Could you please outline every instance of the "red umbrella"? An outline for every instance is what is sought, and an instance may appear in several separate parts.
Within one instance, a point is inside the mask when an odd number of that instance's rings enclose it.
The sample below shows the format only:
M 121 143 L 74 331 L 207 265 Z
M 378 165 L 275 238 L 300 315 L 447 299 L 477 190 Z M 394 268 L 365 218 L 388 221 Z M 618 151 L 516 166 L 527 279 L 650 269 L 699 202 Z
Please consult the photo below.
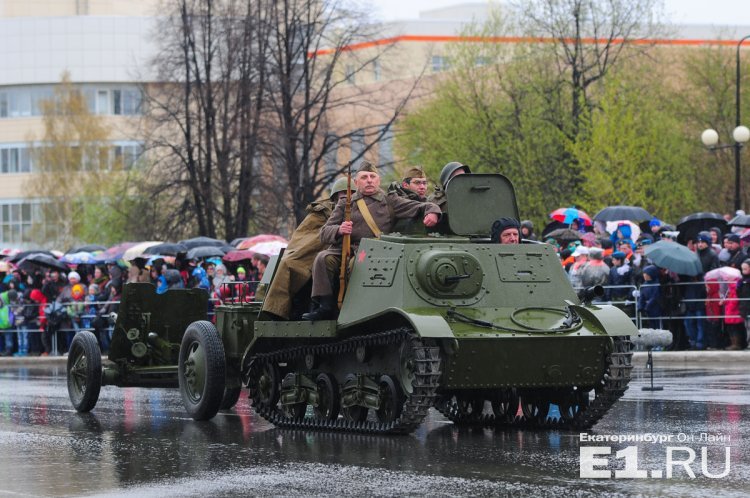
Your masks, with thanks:
M 567 208 L 560 208 L 550 213 L 550 218 L 566 224 L 570 224 L 574 221 L 578 220 L 582 221 L 585 226 L 592 226 L 592 221 L 589 215 L 582 210 L 572 207 Z
M 252 251 L 246 250 L 234 250 L 236 251 L 231 251 L 222 257 L 222 260 L 226 262 L 234 262 L 248 260 L 252 259 L 253 255 L 256 254 Z
M 237 245 L 237 249 L 248 249 L 257 244 L 264 242 L 272 242 L 277 241 L 287 243 L 288 241 L 283 237 L 278 235 L 268 234 L 262 234 L 247 238 Z

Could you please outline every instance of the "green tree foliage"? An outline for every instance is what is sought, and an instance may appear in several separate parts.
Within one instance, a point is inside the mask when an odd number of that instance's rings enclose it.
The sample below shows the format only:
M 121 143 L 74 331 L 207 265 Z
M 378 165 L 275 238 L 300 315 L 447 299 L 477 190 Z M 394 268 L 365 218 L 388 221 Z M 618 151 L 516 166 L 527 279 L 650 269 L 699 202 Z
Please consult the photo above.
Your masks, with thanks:
M 660 94 L 657 86 L 614 76 L 608 80 L 600 99 L 600 105 L 594 111 L 570 149 L 584 176 L 580 197 L 585 204 L 596 209 L 614 203 L 641 206 L 665 219 L 675 220 L 694 209 L 695 183 L 685 136 L 682 132 L 678 118 L 671 113 L 664 94 Z
M 41 137 L 30 137 L 35 171 L 42 174 L 33 175 L 24 185 L 30 200 L 38 203 L 42 221 L 34 229 L 34 240 L 44 240 L 56 247 L 66 249 L 80 242 L 114 243 L 125 239 L 129 233 L 128 214 L 133 201 L 128 194 L 129 178 L 136 173 L 126 171 L 121 160 L 117 160 L 108 145 L 109 130 L 101 117 L 90 114 L 84 95 L 70 83 L 69 75 L 64 74 L 60 85 L 56 87 L 52 98 L 41 102 L 42 118 L 44 131 Z

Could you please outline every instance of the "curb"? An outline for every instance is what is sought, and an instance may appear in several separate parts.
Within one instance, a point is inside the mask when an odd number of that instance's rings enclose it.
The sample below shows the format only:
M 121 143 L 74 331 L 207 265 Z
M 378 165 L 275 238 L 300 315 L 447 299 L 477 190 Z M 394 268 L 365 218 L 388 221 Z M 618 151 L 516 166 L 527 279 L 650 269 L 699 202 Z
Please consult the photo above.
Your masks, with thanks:
M 746 365 L 750 363 L 750 349 L 738 351 L 653 351 L 654 362 L 688 366 L 699 363 L 728 364 L 732 365 L 739 364 Z M 0 367 L 54 365 L 65 365 L 67 361 L 67 356 L 57 356 L 35 357 L 0 357 Z M 638 351 L 633 353 L 633 366 L 645 366 L 647 361 L 647 352 Z M 102 363 L 108 362 L 108 356 L 102 356 Z

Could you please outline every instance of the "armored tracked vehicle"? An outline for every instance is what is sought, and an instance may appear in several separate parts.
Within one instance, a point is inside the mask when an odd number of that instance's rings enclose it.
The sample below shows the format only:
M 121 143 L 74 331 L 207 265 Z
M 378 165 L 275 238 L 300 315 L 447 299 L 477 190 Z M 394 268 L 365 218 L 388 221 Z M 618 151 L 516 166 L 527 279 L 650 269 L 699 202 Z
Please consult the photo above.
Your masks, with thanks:
M 244 386 L 257 413 L 279 427 L 373 433 L 409 433 L 419 426 L 432 406 L 456 424 L 518 425 L 583 429 L 594 425 L 628 388 L 632 357 L 629 336 L 638 332 L 628 317 L 616 307 L 588 303 L 597 290 L 589 290 L 581 301 L 571 286 L 552 246 L 538 243 L 503 245 L 489 242 L 492 221 L 504 216 L 520 219 L 514 189 L 505 176 L 476 174 L 455 176 L 446 187 L 448 234 L 390 234 L 377 239 L 363 239 L 354 255 L 347 290 L 337 321 L 273 321 L 263 312 L 262 301 L 225 303 L 216 308 L 216 326 L 203 320 L 186 326 L 174 369 L 189 413 L 196 419 L 209 419 Z M 266 285 L 273 279 L 273 260 L 266 271 Z M 143 325 L 141 336 L 152 337 Z

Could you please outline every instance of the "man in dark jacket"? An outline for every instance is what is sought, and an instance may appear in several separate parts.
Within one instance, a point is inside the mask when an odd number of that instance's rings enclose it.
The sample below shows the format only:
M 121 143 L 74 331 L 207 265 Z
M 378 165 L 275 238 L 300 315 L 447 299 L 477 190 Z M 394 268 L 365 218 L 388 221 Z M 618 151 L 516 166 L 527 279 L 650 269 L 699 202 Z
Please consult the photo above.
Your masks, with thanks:
M 730 233 L 725 236 L 725 247 L 729 253 L 729 258 L 727 265 L 739 270 L 742 262 L 749 256 L 741 249 L 741 240 L 739 235 L 735 233 Z
M 718 256 L 712 248 L 711 236 L 709 232 L 703 231 L 698 234 L 697 243 L 697 255 L 699 256 L 702 266 L 704 274 L 711 270 L 719 267 L 719 261 Z

